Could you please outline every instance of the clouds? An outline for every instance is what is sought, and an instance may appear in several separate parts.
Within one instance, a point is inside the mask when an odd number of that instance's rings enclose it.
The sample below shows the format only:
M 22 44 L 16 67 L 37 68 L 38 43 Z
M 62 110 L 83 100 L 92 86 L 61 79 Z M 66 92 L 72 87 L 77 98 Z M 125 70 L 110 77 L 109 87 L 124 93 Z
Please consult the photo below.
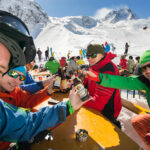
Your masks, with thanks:
M 113 10 L 114 9 L 104 8 L 100 8 L 102 9 L 98 9 L 94 15 L 95 18 L 100 19 L 104 18 L 109 12 Z
M 113 8 L 101 8 L 97 10 L 96 11 L 94 15 L 94 17 L 98 19 L 102 19 L 106 17 L 105 16 L 111 11 L 114 10 L 118 10 L 122 8 L 128 8 L 128 6 L 126 5 L 119 5 L 117 6 L 112 7 L 114 6 L 111 7 Z

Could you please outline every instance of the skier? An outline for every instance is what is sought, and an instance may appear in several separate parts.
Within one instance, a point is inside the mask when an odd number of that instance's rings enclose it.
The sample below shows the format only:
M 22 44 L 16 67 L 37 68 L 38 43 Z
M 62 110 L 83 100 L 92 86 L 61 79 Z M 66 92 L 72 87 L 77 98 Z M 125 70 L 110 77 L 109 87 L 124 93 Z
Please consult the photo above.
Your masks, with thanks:
M 49 48 L 48 46 L 46 51 L 45 49 L 45 60 L 47 61 L 49 58 Z
M 40 48 L 38 48 L 37 52 L 39 60 L 40 62 L 41 60 L 42 50 L 41 52 Z
M 126 42 L 125 46 L 125 50 L 124 54 L 127 55 L 129 46 L 130 45 Z

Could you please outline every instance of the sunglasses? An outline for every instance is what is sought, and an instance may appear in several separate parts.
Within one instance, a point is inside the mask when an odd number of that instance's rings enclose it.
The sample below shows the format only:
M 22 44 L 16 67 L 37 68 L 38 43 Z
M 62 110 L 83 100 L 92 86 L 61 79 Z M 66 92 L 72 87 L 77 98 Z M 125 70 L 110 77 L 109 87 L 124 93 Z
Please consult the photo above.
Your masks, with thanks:
M 148 66 L 149 69 L 150 67 L 150 63 L 142 67 L 141 68 L 142 72 L 145 72 Z
M 88 54 L 90 55 L 86 55 L 86 56 L 88 60 L 91 56 L 91 58 L 96 58 L 97 56 L 97 54 Z
M 13 70 L 10 70 L 10 72 L 9 70 L 7 74 L 11 77 L 14 78 L 20 77 L 19 78 L 20 81 L 24 81 L 26 78 L 26 76 L 22 75 L 21 75 L 17 72 Z

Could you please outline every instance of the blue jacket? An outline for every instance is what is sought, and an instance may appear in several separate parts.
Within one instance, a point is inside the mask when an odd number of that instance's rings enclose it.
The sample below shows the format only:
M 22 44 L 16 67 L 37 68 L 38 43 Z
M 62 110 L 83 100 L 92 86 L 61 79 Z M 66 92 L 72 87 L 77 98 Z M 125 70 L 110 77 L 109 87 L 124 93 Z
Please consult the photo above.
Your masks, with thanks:
M 43 83 L 42 81 L 38 81 L 40 82 L 30 83 L 32 84 L 22 85 L 23 84 L 19 85 L 21 89 L 26 91 L 32 94 L 33 94 L 39 91 L 44 88 Z
M 26 78 L 24 82 L 22 84 L 26 85 L 27 84 L 35 83 L 36 82 L 28 72 L 26 72 Z
M 110 45 L 108 43 L 105 47 L 105 51 L 106 53 L 110 51 Z
M 20 86 L 20 88 L 32 94 L 33 94 L 39 91 L 44 88 L 42 81 L 37 82 L 32 78 L 30 74 L 26 73 L 26 79 Z
M 4 102 L 5 101 L 0 100 L 0 140 L 3 141 L 8 141 L 13 142 L 20 141 L 18 142 L 30 140 L 38 134 L 38 133 L 48 128 L 53 127 L 60 123 L 64 122 L 66 119 L 67 110 L 67 106 L 66 102 L 61 102 L 58 104 L 51 107 L 48 106 L 41 109 L 37 112 L 27 112 L 14 106 Z

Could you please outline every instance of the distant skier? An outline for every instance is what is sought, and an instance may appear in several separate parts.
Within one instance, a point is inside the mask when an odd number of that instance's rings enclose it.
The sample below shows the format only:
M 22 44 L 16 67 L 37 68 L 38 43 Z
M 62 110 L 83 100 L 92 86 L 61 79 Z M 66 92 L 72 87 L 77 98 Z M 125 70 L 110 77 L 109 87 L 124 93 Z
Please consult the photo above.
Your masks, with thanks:
M 109 52 L 110 50 L 110 46 L 106 41 L 105 43 L 105 53 Z
M 127 55 L 129 46 L 130 45 L 126 42 L 125 46 L 125 50 L 124 54 Z
M 49 58 L 49 48 L 48 46 L 46 51 L 45 49 L 45 60 L 47 61 Z
M 41 58 L 42 54 L 42 50 L 41 52 L 40 48 L 38 48 L 37 53 L 39 60 L 40 62 L 41 60 L 42 56 Z

